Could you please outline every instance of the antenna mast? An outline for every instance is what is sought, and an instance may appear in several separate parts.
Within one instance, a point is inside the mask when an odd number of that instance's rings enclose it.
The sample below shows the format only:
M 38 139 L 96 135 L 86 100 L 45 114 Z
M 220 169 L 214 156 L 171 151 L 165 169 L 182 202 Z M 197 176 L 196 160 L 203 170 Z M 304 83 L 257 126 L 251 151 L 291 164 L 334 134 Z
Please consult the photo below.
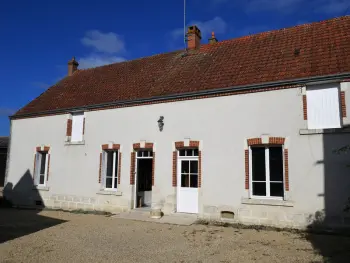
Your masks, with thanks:
M 186 32 L 186 0 L 184 0 L 184 44 L 186 52 L 187 50 L 187 45 L 186 41 L 187 43 L 186 39 L 187 41 Z

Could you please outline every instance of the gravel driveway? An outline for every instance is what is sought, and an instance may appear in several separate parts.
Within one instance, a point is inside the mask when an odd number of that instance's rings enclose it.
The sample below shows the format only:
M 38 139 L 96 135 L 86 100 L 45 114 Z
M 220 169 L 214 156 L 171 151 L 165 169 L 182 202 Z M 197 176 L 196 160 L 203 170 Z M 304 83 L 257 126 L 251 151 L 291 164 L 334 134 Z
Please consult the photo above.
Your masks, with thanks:
M 189 226 L 180 226 L 125 220 L 103 216 L 76 214 L 54 211 L 43 211 L 39 213 L 35 211 L 0 209 L 0 262 L 212 262 L 323 262 L 323 256 L 327 256 L 330 262 L 349 262 L 350 255 L 349 251 L 350 243 L 350 238 L 346 237 L 316 235 L 312 236 L 292 233 L 249 229 L 237 229 L 230 227 L 221 227 L 197 225 Z

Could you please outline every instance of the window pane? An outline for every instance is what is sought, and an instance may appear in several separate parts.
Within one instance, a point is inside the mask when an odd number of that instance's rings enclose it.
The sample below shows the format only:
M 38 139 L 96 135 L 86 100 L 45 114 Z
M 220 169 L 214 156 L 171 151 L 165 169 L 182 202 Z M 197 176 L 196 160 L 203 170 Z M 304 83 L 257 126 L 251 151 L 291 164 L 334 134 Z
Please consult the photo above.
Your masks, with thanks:
M 189 161 L 182 161 L 181 164 L 181 173 L 189 173 Z
M 266 196 L 266 183 L 257 183 L 253 182 L 253 195 L 260 196 Z
M 110 177 L 106 177 L 106 188 L 112 188 L 112 178 Z
M 112 177 L 113 169 L 113 152 L 109 151 L 107 153 L 106 151 L 107 157 L 106 176 L 108 177 Z
M 116 178 L 115 176 L 114 183 L 114 187 L 116 190 L 118 183 L 117 176 Z
M 39 184 L 44 184 L 45 183 L 44 179 L 45 181 L 45 176 L 44 175 L 40 175 L 40 180 Z
M 283 197 L 283 183 L 270 183 L 270 196 L 279 197 Z
M 187 174 L 182 174 L 181 177 L 181 187 L 189 187 L 189 175 Z
M 198 186 L 198 175 L 196 174 L 191 174 L 190 177 L 190 187 L 193 188 L 197 188 Z
M 266 179 L 265 159 L 265 148 L 263 147 L 254 147 L 256 148 L 251 148 L 252 156 L 252 180 L 255 181 L 265 181 Z
M 187 149 L 186 152 L 187 150 L 187 155 L 185 156 L 193 156 L 193 149 Z
M 199 153 L 198 149 L 194 149 L 194 153 L 193 151 L 194 156 L 198 156 L 199 154 Z
M 180 156 L 185 156 L 185 154 L 186 150 L 180 150 L 179 153 Z
M 41 155 L 41 163 L 40 170 L 40 174 L 45 174 L 45 172 L 46 158 L 47 154 L 42 152 Z
M 271 147 L 269 148 L 270 168 L 270 181 L 283 181 L 283 162 L 282 151 L 282 147 Z
M 154 156 L 153 155 L 153 151 L 148 152 L 150 153 L 150 157 Z
M 142 151 L 138 151 L 137 154 L 138 157 L 142 157 Z
M 190 161 L 190 173 L 198 173 L 198 161 Z

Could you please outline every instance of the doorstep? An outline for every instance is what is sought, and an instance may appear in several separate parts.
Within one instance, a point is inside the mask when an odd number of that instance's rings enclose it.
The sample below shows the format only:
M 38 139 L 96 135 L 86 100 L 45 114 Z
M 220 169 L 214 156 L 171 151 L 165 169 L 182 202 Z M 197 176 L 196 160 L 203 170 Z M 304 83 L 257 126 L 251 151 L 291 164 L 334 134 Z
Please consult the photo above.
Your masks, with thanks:
M 145 211 L 139 211 L 135 209 L 128 212 L 125 212 L 117 213 L 111 218 L 125 219 L 138 221 L 151 222 L 164 224 L 168 224 L 179 225 L 188 226 L 193 224 L 197 221 L 198 217 L 197 215 L 189 214 L 182 214 L 176 213 L 168 215 L 165 215 L 159 219 L 150 218 L 150 213 L 146 213 Z

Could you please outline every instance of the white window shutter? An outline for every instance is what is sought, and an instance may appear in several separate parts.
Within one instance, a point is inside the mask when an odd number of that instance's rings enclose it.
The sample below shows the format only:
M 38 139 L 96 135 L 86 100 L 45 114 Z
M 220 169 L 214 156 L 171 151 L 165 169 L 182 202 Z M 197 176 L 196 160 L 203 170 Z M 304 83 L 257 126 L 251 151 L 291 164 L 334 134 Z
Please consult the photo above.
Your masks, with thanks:
M 318 87 L 307 89 L 307 107 L 308 125 L 308 129 L 318 129 L 337 128 L 341 128 L 340 116 L 339 93 L 339 87 L 335 85 L 331 86 L 318 88 Z
M 106 172 L 107 155 L 107 154 L 104 150 L 102 153 L 102 164 L 101 168 L 102 166 L 101 173 L 101 180 L 102 188 L 105 188 Z
M 83 140 L 83 135 L 84 117 L 84 113 L 78 113 L 72 115 L 72 134 L 71 141 L 74 142 L 78 142 Z
M 35 163 L 34 180 L 34 185 L 38 185 L 39 183 L 40 174 L 41 162 L 41 154 L 37 152 L 35 155 Z

